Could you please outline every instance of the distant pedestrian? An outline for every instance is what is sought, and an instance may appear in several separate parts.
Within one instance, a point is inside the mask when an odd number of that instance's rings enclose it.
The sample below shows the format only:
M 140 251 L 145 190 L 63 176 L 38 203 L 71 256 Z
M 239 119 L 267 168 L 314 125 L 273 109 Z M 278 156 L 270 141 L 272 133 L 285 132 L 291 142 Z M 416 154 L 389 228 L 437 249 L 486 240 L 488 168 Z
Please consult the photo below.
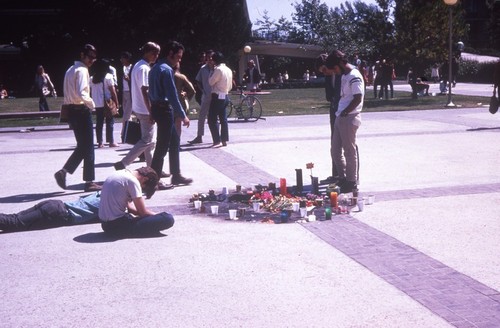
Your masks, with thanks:
M 57 96 L 56 91 L 52 82 L 48 74 L 44 71 L 44 67 L 42 65 L 38 65 L 34 83 L 36 91 L 39 97 L 39 111 L 50 111 L 49 106 L 46 97 L 52 94 L 55 98 Z
M 175 68 L 174 78 L 178 96 L 185 113 L 188 114 L 189 108 L 189 104 L 190 100 L 194 97 L 196 93 L 195 89 L 193 85 L 189 80 L 186 75 L 182 74 L 180 71 L 180 62 Z M 178 115 L 174 115 L 175 117 L 175 127 L 178 134 L 179 138 L 181 137 L 182 127 L 183 118 Z
M 96 61 L 93 67 L 94 71 L 90 85 L 92 99 L 94 100 L 95 105 L 96 123 L 95 130 L 98 148 L 104 148 L 103 139 L 103 130 L 104 120 L 106 123 L 106 142 L 108 142 L 109 147 L 118 147 L 118 144 L 114 140 L 114 117 L 106 115 L 105 110 L 105 104 L 106 100 L 112 99 L 119 108 L 118 98 L 112 74 L 109 68 L 110 66 L 108 60 L 100 59 Z
M 435 83 L 439 82 L 439 76 L 440 78 L 439 69 L 439 64 L 435 63 L 432 67 L 431 70 L 431 80 Z
M 228 123 L 227 121 L 226 108 L 229 102 L 228 95 L 233 85 L 233 78 L 231 69 L 226 66 L 224 57 L 221 52 L 215 52 L 211 57 L 214 67 L 213 73 L 209 78 L 209 83 L 212 88 L 211 102 L 208 117 L 208 124 L 212 135 L 213 147 L 219 147 L 226 146 L 229 139 Z M 220 133 L 219 130 L 218 121 L 220 125 Z
M 74 62 L 74 65 L 67 70 L 64 79 L 64 104 L 69 106 L 68 118 L 69 123 L 74 133 L 77 144 L 73 152 L 64 165 L 63 168 L 55 173 L 55 178 L 57 183 L 62 189 L 66 189 L 66 173 L 73 174 L 83 160 L 83 179 L 85 182 L 84 190 L 87 192 L 100 190 L 101 186 L 93 182 L 95 178 L 95 173 L 92 111 L 94 110 L 95 106 L 94 102 L 90 96 L 90 89 L 89 84 L 90 80 L 88 68 L 93 64 L 96 59 L 96 48 L 92 45 L 86 44 L 81 51 L 79 60 Z
M 122 67 L 122 84 L 121 95 L 122 102 L 121 100 L 123 114 L 122 117 L 122 122 L 126 122 L 130 119 L 132 112 L 132 106 L 130 88 L 130 73 L 132 66 L 132 56 L 130 52 L 126 51 L 121 53 L 120 60 Z M 123 129 L 121 135 L 123 139 Z M 125 127 L 125 124 L 123 124 L 123 128 Z
M 247 90 L 250 91 L 255 91 L 259 89 L 259 87 L 261 80 L 261 75 L 258 68 L 256 66 L 254 60 L 249 60 L 247 64 L 247 68 L 243 77 L 243 78 L 247 85 Z

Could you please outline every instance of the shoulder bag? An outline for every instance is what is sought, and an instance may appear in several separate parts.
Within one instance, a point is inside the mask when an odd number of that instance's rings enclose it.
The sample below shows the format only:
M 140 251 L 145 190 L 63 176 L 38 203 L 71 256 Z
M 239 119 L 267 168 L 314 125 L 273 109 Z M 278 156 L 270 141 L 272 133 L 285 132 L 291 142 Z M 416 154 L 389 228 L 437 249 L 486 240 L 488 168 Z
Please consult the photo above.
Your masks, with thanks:
M 104 116 L 108 118 L 112 118 L 113 117 L 118 116 L 119 111 L 118 110 L 117 104 L 110 98 L 111 99 L 106 99 L 105 95 L 105 91 L 104 80 L 103 81 L 103 90 L 104 110 Z

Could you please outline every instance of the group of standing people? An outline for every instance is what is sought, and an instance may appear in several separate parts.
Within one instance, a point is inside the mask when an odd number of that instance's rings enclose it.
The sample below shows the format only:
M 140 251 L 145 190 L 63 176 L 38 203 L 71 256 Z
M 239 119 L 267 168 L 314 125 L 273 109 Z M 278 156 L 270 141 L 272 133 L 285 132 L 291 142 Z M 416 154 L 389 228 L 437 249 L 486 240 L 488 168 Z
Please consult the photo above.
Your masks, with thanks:
M 349 63 L 346 55 L 338 50 L 334 50 L 329 55 L 323 54 L 318 57 L 316 63 L 317 70 L 325 75 L 326 79 L 325 90 L 326 98 L 330 103 L 330 112 L 331 144 L 330 153 L 332 161 L 332 175 L 321 182 L 323 183 L 334 183 L 340 187 L 340 193 L 347 193 L 356 191 L 359 178 L 359 154 L 356 142 L 356 134 L 358 129 L 361 124 L 361 113 L 364 101 L 365 87 L 365 82 L 363 76 L 356 66 Z

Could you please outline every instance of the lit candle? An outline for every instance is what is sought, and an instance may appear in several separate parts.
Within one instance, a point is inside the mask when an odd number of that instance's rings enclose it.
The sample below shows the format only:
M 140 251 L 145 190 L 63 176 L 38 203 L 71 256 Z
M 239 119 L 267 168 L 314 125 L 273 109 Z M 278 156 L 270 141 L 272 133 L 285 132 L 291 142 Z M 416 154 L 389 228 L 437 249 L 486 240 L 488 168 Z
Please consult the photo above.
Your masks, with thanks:
M 338 201 L 337 196 L 338 196 L 336 192 L 331 192 L 330 195 L 330 203 L 332 208 L 337 208 L 338 206 Z

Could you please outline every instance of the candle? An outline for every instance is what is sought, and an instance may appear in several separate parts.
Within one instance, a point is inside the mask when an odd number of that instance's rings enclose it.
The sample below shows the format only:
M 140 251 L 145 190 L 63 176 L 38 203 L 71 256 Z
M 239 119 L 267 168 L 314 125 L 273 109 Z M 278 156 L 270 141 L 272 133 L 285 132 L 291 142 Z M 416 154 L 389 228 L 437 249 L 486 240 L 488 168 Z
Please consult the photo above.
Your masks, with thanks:
M 303 182 L 302 169 L 295 169 L 296 171 L 296 177 L 297 189 L 297 193 L 302 193 L 303 189 Z
M 332 209 L 330 207 L 326 207 L 325 210 L 325 219 L 327 220 L 331 220 L 332 214 Z
M 336 192 L 331 192 L 330 195 L 330 204 L 332 208 L 336 208 L 338 207 L 338 203 L 337 194 Z
M 286 179 L 284 178 L 280 178 L 280 194 L 282 195 L 286 195 L 287 193 Z

